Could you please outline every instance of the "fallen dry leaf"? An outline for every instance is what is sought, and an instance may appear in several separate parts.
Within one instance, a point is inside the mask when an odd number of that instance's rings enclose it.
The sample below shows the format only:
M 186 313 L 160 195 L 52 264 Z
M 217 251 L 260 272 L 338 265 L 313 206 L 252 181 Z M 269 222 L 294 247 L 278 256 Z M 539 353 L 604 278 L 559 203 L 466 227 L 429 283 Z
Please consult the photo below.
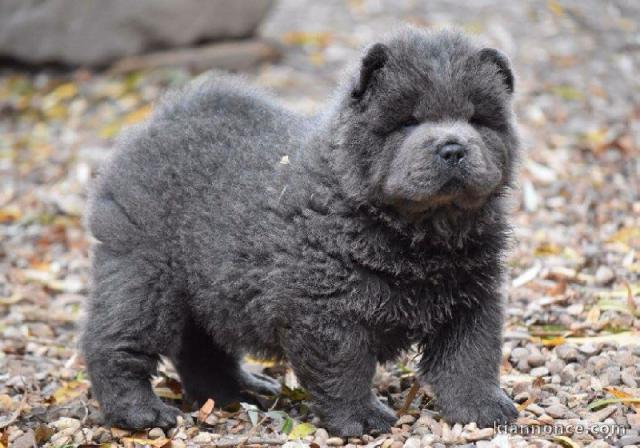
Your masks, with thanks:
M 570 438 L 566 436 L 560 436 L 554 436 L 553 439 L 554 441 L 558 442 L 558 444 L 566 448 L 582 448 L 580 447 L 582 446 L 575 442 Z
M 609 387 L 604 387 L 603 389 L 612 395 L 617 398 L 630 399 L 634 398 L 632 395 L 625 392 L 612 386 L 607 386 Z M 640 410 L 640 403 L 631 402 L 632 406 L 636 411 Z
M 75 381 L 63 382 L 62 386 L 55 390 L 51 397 L 52 401 L 57 404 L 63 403 L 81 395 L 89 388 L 88 382 L 84 381 Z
M 610 342 L 614 342 L 620 345 L 637 345 L 640 340 L 640 332 L 634 331 L 627 331 L 615 334 L 610 334 L 588 337 L 570 337 L 566 338 L 568 342 L 571 342 L 575 344 L 580 344 L 589 342 L 593 343 Z
M 198 413 L 197 420 L 200 422 L 206 422 L 207 419 L 212 412 L 214 408 L 214 400 L 210 398 L 205 402 L 199 410 Z

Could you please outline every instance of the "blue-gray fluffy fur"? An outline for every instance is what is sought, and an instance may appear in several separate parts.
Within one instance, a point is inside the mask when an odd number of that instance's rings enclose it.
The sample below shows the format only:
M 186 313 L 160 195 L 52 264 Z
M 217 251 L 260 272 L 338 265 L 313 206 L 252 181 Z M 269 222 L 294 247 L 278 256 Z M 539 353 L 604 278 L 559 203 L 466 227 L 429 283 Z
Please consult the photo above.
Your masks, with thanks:
M 482 426 L 513 419 L 517 410 L 498 386 L 501 354 L 503 257 L 508 231 L 503 204 L 511 184 L 518 145 L 511 105 L 514 78 L 507 59 L 495 50 L 484 49 L 457 32 L 428 33 L 408 27 L 369 47 L 339 88 L 325 112 L 311 119 L 289 111 L 265 94 L 233 77 L 203 79 L 167 96 L 147 122 L 128 131 L 93 187 L 86 221 L 93 236 L 93 283 L 82 344 L 93 388 L 108 423 L 129 428 L 172 426 L 179 411 L 158 400 L 149 383 L 161 355 L 175 363 L 188 399 L 197 404 L 211 397 L 219 404 L 248 399 L 246 392 L 275 393 L 279 386 L 270 378 L 246 373 L 238 363 L 244 353 L 287 359 L 304 387 L 308 389 L 314 409 L 329 429 L 340 435 L 359 435 L 367 431 L 386 431 L 395 420 L 394 413 L 371 392 L 376 363 L 391 360 L 415 343 L 421 350 L 420 376 L 433 387 L 441 414 L 452 423 L 475 421 Z M 452 140 L 467 148 L 465 159 L 452 169 L 433 153 Z

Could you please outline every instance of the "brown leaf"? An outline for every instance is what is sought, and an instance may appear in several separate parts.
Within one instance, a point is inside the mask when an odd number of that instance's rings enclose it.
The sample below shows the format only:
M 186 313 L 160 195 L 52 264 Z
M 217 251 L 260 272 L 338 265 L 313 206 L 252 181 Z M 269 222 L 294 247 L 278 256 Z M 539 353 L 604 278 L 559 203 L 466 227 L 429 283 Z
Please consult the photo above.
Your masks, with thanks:
M 63 382 L 61 387 L 58 388 L 51 396 L 53 403 L 59 404 L 68 401 L 81 395 L 87 390 L 89 386 L 87 382 L 74 380 L 67 382 Z
M 636 315 L 637 307 L 633 298 L 633 291 L 630 284 L 626 281 L 624 281 L 625 288 L 627 289 L 627 303 L 628 307 L 632 314 Z
M 599 306 L 595 306 L 587 313 L 586 320 L 587 322 L 593 324 L 597 323 L 600 317 L 601 312 L 601 308 Z
M 22 214 L 20 210 L 14 207 L 9 207 L 0 209 L 0 223 L 10 223 L 16 221 L 21 218 Z
M 131 432 L 127 430 L 115 427 L 111 427 L 111 433 L 114 438 L 119 439 L 128 436 Z
M 568 437 L 566 436 L 555 436 L 554 439 L 561 446 L 567 448 L 580 448 L 580 445 L 575 442 Z
M 602 388 L 612 395 L 617 398 L 629 399 L 634 398 L 633 396 L 623 391 L 611 386 L 607 387 Z M 640 410 L 640 403 L 636 403 L 632 402 L 631 406 L 638 411 Z
M 47 442 L 55 432 L 55 430 L 42 423 L 35 428 L 34 435 L 37 444 L 40 446 Z
M 282 37 L 283 41 L 288 45 L 306 46 L 325 47 L 329 44 L 332 38 L 331 34 L 327 32 L 315 32 L 293 31 L 285 33 Z
M 199 410 L 197 420 L 202 423 L 206 422 L 208 416 L 212 413 L 214 406 L 214 402 L 210 397 Z
M 152 110 L 151 105 L 145 105 L 131 112 L 124 117 L 123 122 L 126 125 L 130 125 L 135 124 L 144 120 L 149 116 Z
M 517 406 L 517 410 L 520 412 L 521 412 L 527 408 L 534 400 L 533 396 L 528 397 L 525 401 Z
M 415 398 L 418 392 L 420 386 L 418 380 L 414 378 L 414 380 L 409 391 L 406 396 L 403 404 L 401 408 L 397 412 L 397 416 L 399 417 L 405 414 L 408 410 L 411 404 Z

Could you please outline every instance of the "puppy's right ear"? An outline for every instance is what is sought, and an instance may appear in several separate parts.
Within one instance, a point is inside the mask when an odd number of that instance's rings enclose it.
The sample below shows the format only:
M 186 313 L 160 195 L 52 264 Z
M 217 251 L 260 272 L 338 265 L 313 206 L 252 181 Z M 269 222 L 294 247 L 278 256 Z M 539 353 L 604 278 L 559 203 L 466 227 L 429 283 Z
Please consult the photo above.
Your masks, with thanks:
M 480 61 L 485 62 L 492 63 L 497 66 L 499 75 L 502 77 L 507 90 L 511 95 L 514 91 L 514 77 L 508 57 L 498 50 L 493 48 L 483 48 L 478 54 Z
M 360 69 L 359 76 L 352 90 L 351 94 L 354 99 L 361 99 L 366 91 L 372 83 L 375 78 L 376 72 L 384 66 L 388 59 L 388 49 L 383 43 L 376 43 L 369 48 L 362 60 Z

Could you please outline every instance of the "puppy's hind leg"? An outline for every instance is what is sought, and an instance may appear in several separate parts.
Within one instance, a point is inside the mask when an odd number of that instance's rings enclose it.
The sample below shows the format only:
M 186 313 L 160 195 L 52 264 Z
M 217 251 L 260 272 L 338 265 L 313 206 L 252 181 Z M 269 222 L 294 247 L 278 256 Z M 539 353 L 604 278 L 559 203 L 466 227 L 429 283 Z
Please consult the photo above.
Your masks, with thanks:
M 244 370 L 240 365 L 238 357 L 224 350 L 216 344 L 206 332 L 192 322 L 188 322 L 184 330 L 180 348 L 177 355 L 173 356 L 172 360 L 181 378 L 187 400 L 197 406 L 201 406 L 207 399 L 212 398 L 218 406 L 224 406 L 233 402 L 252 401 L 248 391 L 265 395 L 275 395 L 280 391 L 280 385 L 275 380 L 263 375 L 254 375 Z
M 122 257 L 98 245 L 94 253 L 93 290 L 89 305 L 88 316 L 81 342 L 94 395 L 98 400 L 107 424 L 123 428 L 139 429 L 151 427 L 174 427 L 179 410 L 165 404 L 154 394 L 149 380 L 156 370 L 159 355 L 167 352 L 172 340 L 176 339 L 175 320 L 179 319 L 179 311 L 174 311 L 176 296 L 165 273 L 150 265 L 145 257 L 138 257 L 130 253 Z

